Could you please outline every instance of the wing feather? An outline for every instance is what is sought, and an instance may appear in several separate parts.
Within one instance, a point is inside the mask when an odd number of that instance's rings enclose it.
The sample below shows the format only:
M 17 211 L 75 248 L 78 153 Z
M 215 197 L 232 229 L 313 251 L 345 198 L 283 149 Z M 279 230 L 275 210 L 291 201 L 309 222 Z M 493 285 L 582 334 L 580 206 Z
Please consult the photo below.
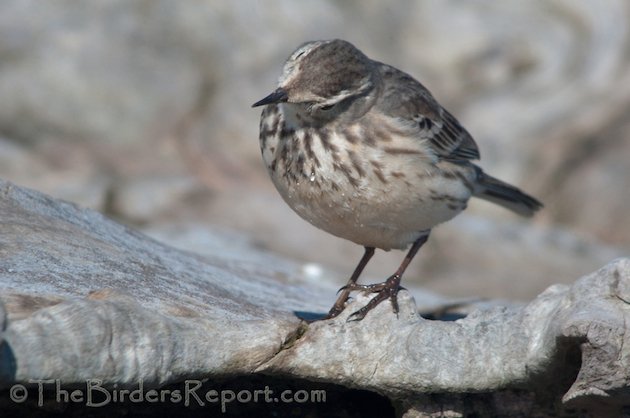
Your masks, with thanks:
M 391 117 L 413 122 L 417 128 L 418 137 L 427 141 L 430 146 L 439 158 L 455 161 L 480 159 L 478 147 L 471 135 L 461 125 L 453 115 L 439 105 L 428 90 L 419 82 L 407 74 L 393 67 L 379 63 L 383 84 L 383 98 L 379 104 L 380 110 L 384 111 Z

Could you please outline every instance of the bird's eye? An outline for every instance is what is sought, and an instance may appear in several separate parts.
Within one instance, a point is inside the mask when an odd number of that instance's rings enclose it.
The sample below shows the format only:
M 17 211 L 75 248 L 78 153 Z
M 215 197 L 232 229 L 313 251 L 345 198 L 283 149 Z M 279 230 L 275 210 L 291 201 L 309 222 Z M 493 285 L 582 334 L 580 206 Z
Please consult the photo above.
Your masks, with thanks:
M 334 106 L 334 104 L 329 105 L 321 106 L 320 109 L 326 111 L 332 109 Z

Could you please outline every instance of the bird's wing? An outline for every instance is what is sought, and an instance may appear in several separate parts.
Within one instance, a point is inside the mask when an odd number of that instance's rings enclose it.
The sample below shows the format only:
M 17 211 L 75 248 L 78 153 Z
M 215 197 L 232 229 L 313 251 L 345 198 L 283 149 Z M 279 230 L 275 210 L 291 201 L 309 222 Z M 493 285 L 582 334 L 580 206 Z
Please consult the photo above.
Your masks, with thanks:
M 426 140 L 429 145 L 439 158 L 453 160 L 472 160 L 479 159 L 480 155 L 477 145 L 472 137 L 448 111 L 442 108 L 427 89 L 420 83 L 407 74 L 388 65 L 380 64 L 383 83 L 382 99 L 378 106 L 391 117 L 397 118 L 413 123 L 419 137 Z

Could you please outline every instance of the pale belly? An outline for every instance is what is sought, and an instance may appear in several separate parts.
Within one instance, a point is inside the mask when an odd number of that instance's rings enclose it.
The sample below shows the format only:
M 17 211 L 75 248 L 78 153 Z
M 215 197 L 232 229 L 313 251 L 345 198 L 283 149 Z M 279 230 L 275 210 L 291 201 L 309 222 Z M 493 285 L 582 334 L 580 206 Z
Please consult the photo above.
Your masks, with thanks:
M 333 146 L 324 146 L 316 140 L 312 140 L 309 154 L 296 146 L 278 142 L 273 153 L 263 153 L 272 181 L 288 205 L 303 218 L 315 226 L 332 234 L 364 246 L 376 247 L 384 250 L 405 248 L 434 226 L 451 219 L 464 209 L 471 194 L 470 187 L 465 184 L 473 172 L 465 167 L 436 165 L 420 153 L 386 152 L 382 147 L 370 147 L 363 144 L 350 144 L 333 134 L 328 139 Z M 286 168 L 281 162 L 282 146 L 288 146 L 285 156 L 291 155 Z M 402 148 L 394 140 L 388 149 Z M 317 163 L 307 155 L 316 156 Z M 299 164 L 297 158 L 302 155 Z

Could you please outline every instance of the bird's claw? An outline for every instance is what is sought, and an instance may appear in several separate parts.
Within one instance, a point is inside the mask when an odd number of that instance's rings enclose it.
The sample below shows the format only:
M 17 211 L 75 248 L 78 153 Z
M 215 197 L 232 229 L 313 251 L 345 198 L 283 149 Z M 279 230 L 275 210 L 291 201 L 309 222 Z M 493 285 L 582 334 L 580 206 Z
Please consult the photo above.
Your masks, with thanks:
M 354 312 L 347 318 L 347 322 L 351 322 L 358 321 L 362 320 L 367 314 L 367 313 L 373 309 L 379 304 L 385 300 L 389 299 L 392 305 L 393 312 L 398 315 L 399 311 L 399 307 L 397 299 L 397 295 L 399 288 L 395 290 L 387 288 L 383 288 L 382 290 L 377 293 L 375 297 L 370 300 L 367 304 L 358 310 Z
M 397 299 L 397 295 L 400 289 L 404 289 L 399 285 L 400 281 L 400 275 L 391 275 L 385 282 L 368 285 L 353 285 L 354 290 L 361 290 L 365 292 L 376 293 L 376 296 L 371 299 L 366 305 L 353 313 L 347 318 L 347 322 L 358 321 L 362 320 L 367 314 L 370 311 L 383 301 L 387 299 L 391 301 L 393 312 L 398 316 L 399 308 Z

